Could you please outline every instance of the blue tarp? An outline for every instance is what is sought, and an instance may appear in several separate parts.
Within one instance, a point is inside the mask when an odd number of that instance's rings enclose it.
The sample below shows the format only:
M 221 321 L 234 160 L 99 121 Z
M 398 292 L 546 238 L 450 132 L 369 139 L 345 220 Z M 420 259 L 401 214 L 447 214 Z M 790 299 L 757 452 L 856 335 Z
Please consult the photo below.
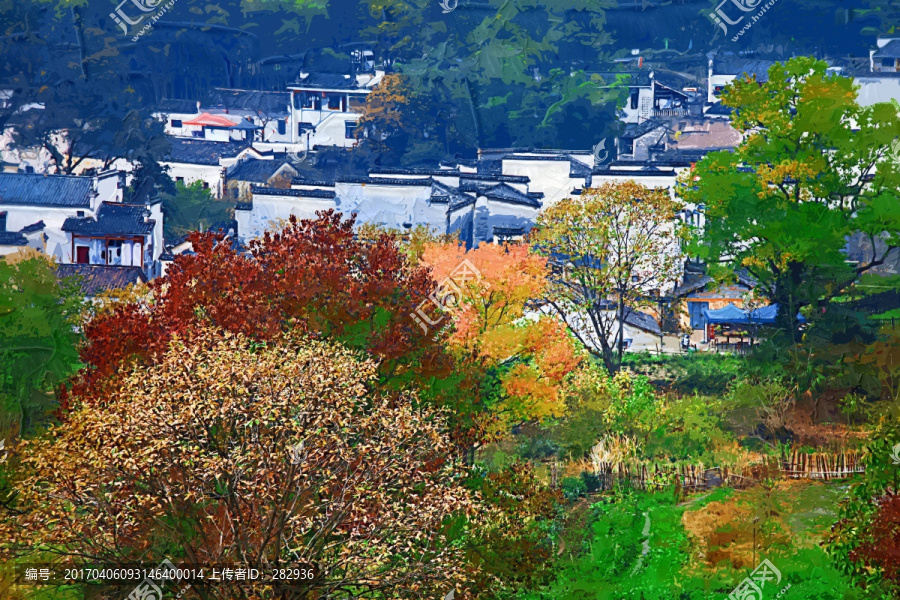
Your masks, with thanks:
M 752 310 L 748 315 L 749 321 L 754 324 L 775 324 L 779 304 L 778 303 Z M 799 313 L 797 315 L 797 320 L 802 323 L 806 323 L 806 319 Z
M 702 314 L 708 324 L 742 324 L 769 325 L 775 323 L 778 310 L 778 303 L 758 308 L 751 311 L 745 311 L 731 304 L 721 309 L 715 310 L 704 309 Z M 803 323 L 807 320 L 798 313 L 797 318 L 799 322 Z
M 744 324 L 748 323 L 748 317 L 747 312 L 739 308 L 732 304 L 729 304 L 723 308 L 715 310 L 705 309 L 702 312 L 705 321 L 710 324 Z

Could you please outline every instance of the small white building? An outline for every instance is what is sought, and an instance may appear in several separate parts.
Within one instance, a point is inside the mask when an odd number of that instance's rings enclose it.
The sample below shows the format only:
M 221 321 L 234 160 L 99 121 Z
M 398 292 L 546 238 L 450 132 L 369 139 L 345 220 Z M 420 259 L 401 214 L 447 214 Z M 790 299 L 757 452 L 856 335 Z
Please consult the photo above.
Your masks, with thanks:
M 366 97 L 385 75 L 383 71 L 355 75 L 334 73 L 300 73 L 297 82 L 289 87 L 292 95 L 292 120 L 295 127 L 292 141 L 303 144 L 304 148 L 313 149 L 317 146 L 351 147 L 357 143 L 355 132 L 365 108 Z
M 92 177 L 11 173 L 0 173 L 0 231 L 24 233 L 35 227 L 41 227 L 41 250 L 61 263 L 73 263 L 75 259 L 68 234 L 63 231 L 63 225 L 68 218 L 94 217 L 103 202 L 121 202 L 123 185 L 120 173 L 111 171 Z
M 95 216 L 71 217 L 64 222 L 62 231 L 68 233 L 74 264 L 132 267 L 138 267 L 149 280 L 159 276 L 159 258 L 163 251 L 163 218 L 161 200 L 149 205 L 112 202 L 101 203 Z
M 214 198 L 222 198 L 224 194 L 227 168 L 246 158 L 261 160 L 274 160 L 274 153 L 257 150 L 245 142 L 212 141 L 201 139 L 191 139 L 171 138 L 172 147 L 166 159 L 160 163 L 169 168 L 168 174 L 174 181 L 189 185 L 198 181 L 202 182 L 204 189 L 209 189 Z

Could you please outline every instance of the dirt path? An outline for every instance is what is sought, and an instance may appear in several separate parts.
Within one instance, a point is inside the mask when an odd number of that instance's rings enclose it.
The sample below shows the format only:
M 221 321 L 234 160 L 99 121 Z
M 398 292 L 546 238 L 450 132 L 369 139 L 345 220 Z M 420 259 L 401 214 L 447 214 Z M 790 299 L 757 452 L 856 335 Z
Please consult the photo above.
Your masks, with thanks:
M 633 575 L 638 572 L 643 565 L 644 557 L 649 553 L 650 547 L 649 537 L 650 533 L 651 523 L 649 512 L 644 513 L 645 521 L 644 527 L 642 531 L 642 535 L 644 539 L 642 543 L 643 548 L 640 556 L 634 568 L 630 574 Z

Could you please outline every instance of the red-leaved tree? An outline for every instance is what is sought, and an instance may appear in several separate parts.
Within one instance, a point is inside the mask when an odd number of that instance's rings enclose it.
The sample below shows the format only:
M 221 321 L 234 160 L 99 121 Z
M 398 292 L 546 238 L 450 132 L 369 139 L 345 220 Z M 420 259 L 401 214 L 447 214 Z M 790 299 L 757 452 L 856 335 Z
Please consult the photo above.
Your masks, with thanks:
M 410 316 L 434 287 L 428 268 L 412 268 L 394 240 L 388 234 L 369 242 L 355 239 L 352 218 L 345 220 L 337 213 L 327 210 L 314 220 L 298 221 L 293 217 L 283 230 L 250 242 L 248 253 L 235 248 L 231 240 L 213 233 L 193 233 L 191 238 L 194 254 L 177 256 L 166 276 L 151 282 L 152 299 L 148 302 L 131 302 L 103 312 L 84 325 L 86 342 L 80 354 L 85 365 L 68 392 L 63 392 L 60 417 L 68 411 L 73 398 L 90 403 L 102 402 L 107 382 L 128 363 L 153 364 L 165 350 L 173 335 L 211 326 L 265 341 L 291 328 L 318 338 L 338 341 L 348 347 L 368 352 L 378 363 L 379 384 L 390 390 L 448 374 L 453 361 L 444 351 L 443 337 L 423 333 Z

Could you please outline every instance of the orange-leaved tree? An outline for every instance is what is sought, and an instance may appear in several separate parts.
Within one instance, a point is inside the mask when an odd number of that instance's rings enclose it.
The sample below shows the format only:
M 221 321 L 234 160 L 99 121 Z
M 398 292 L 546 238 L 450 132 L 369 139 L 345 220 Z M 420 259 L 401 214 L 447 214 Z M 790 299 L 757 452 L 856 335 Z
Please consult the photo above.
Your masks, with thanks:
M 62 561 L 111 567 L 130 563 L 155 564 L 166 558 L 183 567 L 235 562 L 264 571 L 303 564 L 316 565 L 316 577 L 258 589 L 225 581 L 213 585 L 196 584 L 193 593 L 209 599 L 381 597 L 402 598 L 441 597 L 456 586 L 459 595 L 478 574 L 452 540 L 453 523 L 481 514 L 477 499 L 462 486 L 464 472 L 454 460 L 444 411 L 414 408 L 414 399 L 386 396 L 372 389 L 378 376 L 378 365 L 341 346 L 310 339 L 296 332 L 282 333 L 265 343 L 217 329 L 202 328 L 186 335 L 174 335 L 152 368 L 130 367 L 108 387 L 104 405 L 82 403 L 43 437 L 23 442 L 15 448 L 12 485 L 17 495 L 14 509 L 0 519 L 0 553 L 6 559 L 55 555 Z
M 506 245 L 484 244 L 467 252 L 458 244 L 427 244 L 420 260 L 433 269 L 433 276 L 439 287 L 436 293 L 438 299 L 454 296 L 442 321 L 452 321 L 453 326 L 448 341 L 462 368 L 485 374 L 488 381 L 495 379 L 498 385 L 483 385 L 478 391 L 486 409 L 484 415 L 488 420 L 486 434 L 498 433 L 517 423 L 561 416 L 565 407 L 561 391 L 565 376 L 577 366 L 581 358 L 563 325 L 554 318 L 535 312 L 532 302 L 543 295 L 547 286 L 546 260 L 529 252 L 527 245 Z M 467 278 L 456 277 L 461 270 L 469 272 Z

